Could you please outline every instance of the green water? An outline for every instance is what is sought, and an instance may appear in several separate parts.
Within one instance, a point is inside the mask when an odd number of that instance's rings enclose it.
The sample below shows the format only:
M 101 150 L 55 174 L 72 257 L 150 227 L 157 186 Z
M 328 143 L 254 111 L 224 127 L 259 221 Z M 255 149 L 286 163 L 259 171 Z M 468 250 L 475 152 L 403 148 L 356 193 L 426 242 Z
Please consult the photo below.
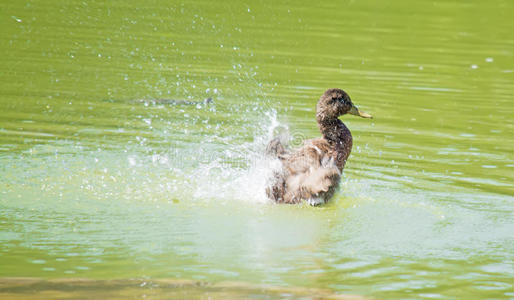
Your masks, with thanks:
M 261 289 L 227 289 L 221 297 L 303 297 L 296 289 L 309 289 L 311 295 L 361 295 L 379 298 L 514 298 L 513 198 L 514 194 L 514 3 L 510 1 L 340 1 L 336 2 L 216 1 L 51 1 L 2 1 L 0 9 L 0 297 L 21 297 L 34 288 L 12 289 L 13 276 L 47 280 L 85 278 L 99 284 L 75 291 L 69 298 L 89 297 L 96 292 L 101 293 L 111 280 L 190 280 L 213 284 L 236 282 L 240 285 L 291 288 L 293 292 L 279 294 Z M 321 208 L 267 204 L 263 192 L 267 167 L 261 156 L 267 140 L 280 131 L 290 132 L 292 145 L 319 135 L 314 119 L 315 103 L 324 90 L 334 87 L 344 88 L 361 109 L 374 115 L 373 121 L 343 116 L 354 137 L 354 149 L 344 172 L 343 185 L 330 204 Z M 154 289 L 153 298 L 195 298 L 207 295 L 204 288 L 192 286 L 174 295 Z M 163 98 L 199 101 L 209 96 L 215 100 L 209 104 L 183 105 L 138 101 Z M 49 298 L 58 297 L 57 283 L 40 289 Z

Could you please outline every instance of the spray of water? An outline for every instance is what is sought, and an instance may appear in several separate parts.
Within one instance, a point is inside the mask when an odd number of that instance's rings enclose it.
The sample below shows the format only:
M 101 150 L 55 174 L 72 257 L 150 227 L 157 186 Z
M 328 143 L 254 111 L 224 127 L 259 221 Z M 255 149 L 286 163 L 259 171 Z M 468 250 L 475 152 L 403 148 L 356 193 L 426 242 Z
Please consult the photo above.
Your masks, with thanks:
M 272 110 L 265 113 L 261 123 L 254 127 L 260 129 L 254 133 L 254 139 L 249 142 L 236 145 L 231 145 L 225 149 L 222 153 L 214 154 L 208 162 L 199 165 L 189 176 L 193 187 L 193 198 L 198 199 L 214 199 L 217 201 L 229 201 L 232 199 L 261 203 L 267 202 L 268 200 L 265 194 L 265 188 L 270 177 L 273 171 L 280 167 L 280 162 L 276 159 L 271 158 L 265 155 L 265 149 L 267 144 L 272 138 L 278 134 L 287 139 L 288 135 L 288 130 L 287 126 L 282 124 L 278 121 L 276 111 Z

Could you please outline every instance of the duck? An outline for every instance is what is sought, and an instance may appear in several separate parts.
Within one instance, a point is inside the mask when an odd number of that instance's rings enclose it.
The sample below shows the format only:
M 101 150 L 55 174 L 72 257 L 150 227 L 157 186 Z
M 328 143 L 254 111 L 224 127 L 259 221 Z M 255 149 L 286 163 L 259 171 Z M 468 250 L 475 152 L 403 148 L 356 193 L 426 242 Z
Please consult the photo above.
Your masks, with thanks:
M 316 107 L 316 119 L 322 137 L 313 139 L 305 140 L 300 148 L 292 151 L 285 145 L 280 137 L 276 137 L 269 142 L 266 148 L 266 154 L 272 158 L 279 161 L 279 167 L 274 169 L 267 183 L 266 190 L 267 197 L 276 203 L 295 204 L 306 202 L 311 205 L 316 206 L 327 203 L 334 194 L 338 187 L 341 179 L 341 175 L 352 149 L 353 141 L 352 135 L 349 129 L 338 117 L 348 114 L 370 119 L 371 115 L 360 110 L 353 103 L 349 95 L 341 89 L 333 88 L 325 91 L 318 101 Z

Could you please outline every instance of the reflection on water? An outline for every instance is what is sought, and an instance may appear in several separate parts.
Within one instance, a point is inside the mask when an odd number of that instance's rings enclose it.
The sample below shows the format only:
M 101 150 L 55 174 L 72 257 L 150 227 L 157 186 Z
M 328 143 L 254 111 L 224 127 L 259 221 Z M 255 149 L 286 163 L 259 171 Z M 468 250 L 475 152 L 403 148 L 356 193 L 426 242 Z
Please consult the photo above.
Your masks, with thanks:
M 67 298 L 96 296 L 105 289 L 119 295 L 142 295 L 148 293 L 126 282 L 152 280 L 204 282 L 217 288 L 189 285 L 177 290 L 152 289 L 153 297 L 217 296 L 298 297 L 311 293 L 322 296 L 353 294 L 390 298 L 409 297 L 512 297 L 513 259 L 512 245 L 513 153 L 513 76 L 511 2 L 498 0 L 493 3 L 380 3 L 365 1 L 342 3 L 277 3 L 187 2 L 171 4 L 156 0 L 138 6 L 117 2 L 107 4 L 76 1 L 65 3 L 18 1 L 3 5 L 0 37 L 1 74 L 0 89 L 0 266 L 0 297 L 31 297 L 30 290 L 62 292 Z M 329 205 L 321 207 L 272 205 L 265 200 L 263 186 L 271 164 L 261 156 L 267 141 L 277 132 L 289 132 L 293 143 L 320 135 L 314 120 L 314 104 L 323 91 L 334 86 L 345 89 L 359 107 L 375 116 L 372 122 L 343 116 L 354 137 L 354 149 L 344 172 L 343 185 Z M 61 278 L 88 278 L 88 289 L 67 289 Z M 238 288 L 224 288 L 225 282 L 238 282 Z M 11 277 L 29 277 L 28 282 Z

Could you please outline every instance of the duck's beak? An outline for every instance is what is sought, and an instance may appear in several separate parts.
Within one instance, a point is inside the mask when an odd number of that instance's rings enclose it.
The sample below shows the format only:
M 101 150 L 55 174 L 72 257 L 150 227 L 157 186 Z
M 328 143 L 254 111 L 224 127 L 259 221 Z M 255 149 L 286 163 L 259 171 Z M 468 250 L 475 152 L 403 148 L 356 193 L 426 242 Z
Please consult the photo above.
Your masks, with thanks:
M 372 116 L 370 114 L 360 111 L 354 104 L 348 113 L 353 115 L 362 117 L 363 118 L 372 118 Z

